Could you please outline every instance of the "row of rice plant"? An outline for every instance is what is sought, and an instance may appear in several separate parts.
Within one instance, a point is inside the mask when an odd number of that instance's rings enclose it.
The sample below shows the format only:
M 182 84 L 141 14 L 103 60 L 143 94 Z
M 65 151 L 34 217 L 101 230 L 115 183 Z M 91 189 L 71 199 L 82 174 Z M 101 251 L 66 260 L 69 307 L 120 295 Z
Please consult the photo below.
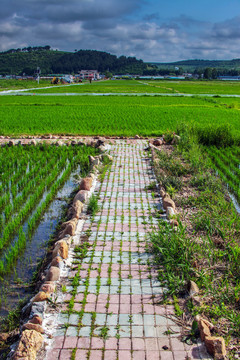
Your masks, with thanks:
M 233 193 L 239 203 L 240 203 L 240 168 L 239 170 L 240 157 L 238 160 L 237 156 L 232 154 L 232 150 L 236 151 L 237 147 L 225 149 L 218 149 L 215 147 L 206 147 L 206 150 L 212 162 L 212 166 L 227 185 L 231 193 Z
M 0 107 L 0 126 L 2 134 L 32 134 L 32 135 L 49 133 L 56 134 L 104 135 L 121 136 L 133 136 L 137 134 L 145 136 L 159 136 L 168 129 L 176 131 L 178 124 L 182 122 L 205 128 L 210 122 L 213 128 L 225 124 L 231 124 L 231 128 L 233 132 L 239 135 L 239 111 L 235 109 L 228 109 L 200 99 L 191 97 L 187 98 L 179 97 L 172 98 L 162 97 L 149 97 L 105 96 L 101 97 L 87 96 L 77 96 L 65 97 L 53 96 L 23 97 L 11 97 L 7 96 L 2 99 L 2 104 Z
M 36 177 L 37 180 L 33 179 L 26 184 L 22 191 L 20 196 L 16 196 L 16 187 L 10 186 L 8 196 L 12 201 L 4 209 L 1 214 L 0 220 L 2 227 L 2 231 L 0 241 L 0 250 L 1 254 L 0 265 L 0 274 L 5 274 L 10 270 L 14 263 L 26 246 L 28 240 L 30 240 L 42 217 L 48 207 L 73 170 L 80 165 L 83 171 L 88 169 L 89 165 L 88 155 L 94 155 L 97 151 L 89 147 L 59 147 L 61 148 L 47 146 L 43 147 L 34 147 L 32 160 L 38 158 L 39 153 L 44 160 L 45 167 L 40 169 L 36 163 L 39 173 Z M 15 156 L 19 151 L 12 148 L 7 148 L 8 152 Z M 23 156 L 27 154 L 28 148 L 19 150 Z M 23 224 L 27 225 L 23 231 Z M 10 191 L 14 188 L 14 194 Z M 50 158 L 49 154 L 53 155 Z M 46 157 L 49 160 L 46 162 Z M 28 164 L 28 169 L 31 167 Z

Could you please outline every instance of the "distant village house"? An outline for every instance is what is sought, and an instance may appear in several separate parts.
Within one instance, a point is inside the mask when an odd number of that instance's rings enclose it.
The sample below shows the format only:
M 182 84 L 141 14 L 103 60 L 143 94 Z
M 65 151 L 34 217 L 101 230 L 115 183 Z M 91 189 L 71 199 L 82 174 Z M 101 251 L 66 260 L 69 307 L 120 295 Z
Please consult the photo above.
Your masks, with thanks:
M 83 79 L 87 79 L 98 80 L 100 77 L 100 75 L 98 71 L 96 70 L 82 70 L 80 71 L 79 72 L 79 78 L 83 80 Z

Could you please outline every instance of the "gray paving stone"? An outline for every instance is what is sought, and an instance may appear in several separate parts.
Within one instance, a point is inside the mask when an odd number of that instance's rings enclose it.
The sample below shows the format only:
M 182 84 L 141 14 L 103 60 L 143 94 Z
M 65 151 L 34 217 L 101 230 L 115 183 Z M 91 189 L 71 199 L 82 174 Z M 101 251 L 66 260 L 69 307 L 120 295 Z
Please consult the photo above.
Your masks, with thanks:
M 92 316 L 93 315 L 89 313 L 85 313 L 82 318 L 82 324 L 88 326 L 92 325 L 91 324 Z
M 113 314 L 111 315 L 107 315 L 107 321 L 106 323 L 109 327 L 110 325 L 112 326 L 116 326 L 118 323 L 118 316 L 117 314 Z
M 106 319 L 106 314 L 97 313 L 96 315 L 95 324 L 98 325 L 105 325 Z
M 66 336 L 78 336 L 78 328 L 73 326 L 69 326 L 66 332 Z
M 89 337 L 91 332 L 91 327 L 89 326 L 84 326 L 80 328 L 79 332 L 79 336 L 85 337 Z
M 69 318 L 69 322 L 68 320 L 69 324 L 75 325 L 78 325 L 79 321 L 79 315 L 77 314 L 71 314 Z
M 124 325 L 120 327 L 119 334 L 121 338 L 124 337 L 125 337 L 129 338 L 131 334 L 131 331 L 130 326 L 128 326 Z

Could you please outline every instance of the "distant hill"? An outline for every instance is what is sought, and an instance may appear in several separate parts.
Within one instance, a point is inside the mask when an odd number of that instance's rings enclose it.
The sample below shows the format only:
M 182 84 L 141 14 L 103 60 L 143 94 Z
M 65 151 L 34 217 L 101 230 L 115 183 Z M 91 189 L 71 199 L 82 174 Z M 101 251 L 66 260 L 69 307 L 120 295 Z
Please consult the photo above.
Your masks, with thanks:
M 37 67 L 41 67 L 41 74 L 72 73 L 76 73 L 83 69 L 95 69 L 101 72 L 109 71 L 114 74 L 124 74 L 128 73 L 133 74 L 142 74 L 149 69 L 155 68 L 154 66 L 150 66 L 141 60 L 137 60 L 135 57 L 117 56 L 104 52 L 93 50 L 81 50 L 73 52 L 68 52 L 53 50 L 51 50 L 50 46 L 46 46 L 42 47 L 31 47 L 20 49 L 12 49 L 0 53 L 0 75 L 7 75 L 11 74 L 20 75 L 24 73 L 27 75 L 33 75 L 36 71 Z
M 149 63 L 149 64 L 157 66 L 158 69 L 165 69 L 174 70 L 176 66 L 177 67 L 181 68 L 185 71 L 189 71 L 193 72 L 195 70 L 209 68 L 216 68 L 220 70 L 220 69 L 228 71 L 233 69 L 240 70 L 240 59 L 226 60 L 202 60 L 196 59 L 194 60 L 187 60 L 174 62 L 166 63 L 155 62 Z

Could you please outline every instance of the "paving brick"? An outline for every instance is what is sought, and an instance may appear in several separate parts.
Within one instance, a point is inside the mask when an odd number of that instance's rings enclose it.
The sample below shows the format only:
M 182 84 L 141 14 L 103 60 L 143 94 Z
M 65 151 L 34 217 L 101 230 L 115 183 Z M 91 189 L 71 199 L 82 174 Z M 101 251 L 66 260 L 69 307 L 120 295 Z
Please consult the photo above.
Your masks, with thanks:
M 105 350 L 104 354 L 104 358 L 102 359 L 107 360 L 116 360 L 117 358 L 117 351 L 115 350 L 116 351 L 112 350 Z
M 77 340 L 78 340 L 77 336 L 70 337 L 69 335 L 69 337 L 65 337 L 65 339 L 63 347 L 65 349 L 70 349 L 70 348 L 72 349 L 76 347 L 77 345 Z
M 90 347 L 90 338 L 88 337 L 80 337 L 79 339 L 78 337 L 77 348 L 82 349 L 89 349 Z
M 58 349 L 51 349 L 48 353 L 46 357 L 46 360 L 55 360 L 59 359 L 60 350 Z
M 89 360 L 102 360 L 102 351 L 100 350 L 91 350 L 90 356 Z
M 118 360 L 131 360 L 131 351 L 123 350 L 119 350 L 118 355 Z
M 106 339 L 105 344 L 105 349 L 108 350 L 117 350 L 118 346 L 118 339 L 114 337 L 112 338 L 110 338 Z
M 91 344 L 91 349 L 102 349 L 104 346 L 104 342 L 102 338 L 94 337 L 92 337 Z
M 119 341 L 119 349 L 122 350 L 130 350 L 131 352 L 131 339 L 127 338 L 120 338 Z
M 139 338 L 133 337 L 132 342 L 132 346 L 133 350 L 139 350 L 137 351 L 144 350 L 145 350 L 145 342 L 143 338 Z
M 159 351 L 147 351 L 146 354 L 146 360 L 161 360 Z
M 63 348 L 64 340 L 65 340 L 64 336 L 56 336 L 55 338 L 54 336 L 54 341 L 52 347 L 54 349 L 59 349 Z
M 72 350 L 68 350 L 64 349 L 60 351 L 60 355 L 59 360 L 70 360 L 71 358 Z
M 133 351 L 133 355 L 132 359 L 135 360 L 145 360 L 146 355 L 145 351 Z

